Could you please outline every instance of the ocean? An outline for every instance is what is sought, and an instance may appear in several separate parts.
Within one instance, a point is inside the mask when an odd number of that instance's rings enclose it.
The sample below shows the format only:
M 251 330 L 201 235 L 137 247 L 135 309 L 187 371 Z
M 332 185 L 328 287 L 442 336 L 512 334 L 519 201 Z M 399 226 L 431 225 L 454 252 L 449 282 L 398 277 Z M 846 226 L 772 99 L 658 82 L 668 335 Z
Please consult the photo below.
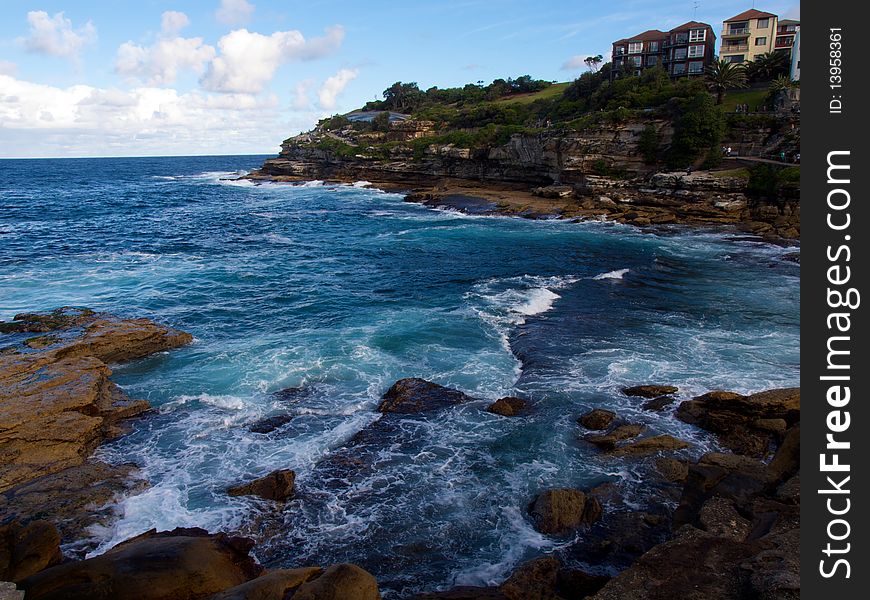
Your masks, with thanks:
M 106 159 L 1 160 L 0 171 L 0 318 L 67 305 L 83 306 L 131 317 L 145 316 L 193 333 L 191 346 L 113 368 L 115 380 L 133 397 L 148 399 L 157 411 L 135 422 L 132 433 L 97 450 L 99 460 L 137 463 L 152 486 L 117 503 L 118 521 L 68 550 L 92 555 L 144 530 L 191 526 L 244 533 L 258 539 L 255 555 L 269 567 L 356 562 L 373 572 L 388 597 L 416 590 L 499 582 L 521 562 L 583 539 L 554 539 L 535 532 L 525 510 L 535 493 L 547 487 L 586 487 L 617 480 L 640 502 L 646 493 L 644 461 L 603 456 L 579 439 L 578 415 L 594 407 L 611 408 L 630 421 L 692 441 L 689 458 L 716 447 L 712 437 L 673 418 L 673 406 L 658 414 L 619 393 L 622 386 L 650 383 L 678 385 L 681 399 L 713 389 L 747 392 L 799 384 L 799 266 L 787 256 L 796 249 L 760 243 L 733 232 L 674 227 L 651 234 L 620 224 L 466 215 L 404 202 L 402 196 L 357 185 L 251 183 L 231 179 L 261 165 L 264 156 Z M 431 415 L 410 419 L 374 453 L 371 464 L 339 482 L 323 474 L 322 461 L 377 418 L 378 399 L 395 380 L 417 376 L 467 392 L 476 401 Z M 225 488 L 282 467 L 296 470 L 299 496 L 282 507 L 249 498 L 226 496 Z M 484 411 L 490 401 L 515 394 L 531 402 L 527 414 L 507 419 Z M 248 426 L 264 416 L 290 413 L 291 421 L 272 433 L 253 433 Z

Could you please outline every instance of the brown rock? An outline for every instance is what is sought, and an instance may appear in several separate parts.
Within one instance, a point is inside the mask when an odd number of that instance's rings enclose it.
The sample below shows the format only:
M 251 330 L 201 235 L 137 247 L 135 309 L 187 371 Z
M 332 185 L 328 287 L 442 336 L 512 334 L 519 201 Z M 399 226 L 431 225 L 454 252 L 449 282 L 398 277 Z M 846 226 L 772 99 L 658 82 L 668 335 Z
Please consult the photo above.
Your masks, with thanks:
M 641 424 L 626 424 L 619 426 L 605 434 L 591 435 L 584 436 L 584 440 L 589 442 L 603 449 L 611 450 L 616 447 L 617 442 L 633 438 L 641 434 L 647 427 Z
M 100 442 L 120 434 L 119 420 L 144 412 L 148 407 L 147 402 L 130 400 L 109 378 L 111 372 L 105 363 L 137 358 L 188 343 L 192 336 L 143 319 L 127 320 L 83 309 L 60 309 L 51 313 L 18 315 L 15 322 L 3 324 L 6 331 L 52 331 L 37 346 L 40 350 L 4 353 L 0 358 L 0 492 L 38 477 L 80 464 Z
M 498 400 L 487 407 L 486 411 L 503 416 L 515 416 L 525 409 L 527 405 L 526 401 L 520 398 L 514 397 L 506 397 Z
M 279 569 L 271 571 L 251 580 L 212 596 L 209 600 L 274 600 L 287 598 L 301 585 L 323 574 L 323 569 L 315 567 L 293 569 Z
M 353 564 L 338 564 L 329 567 L 321 576 L 300 586 L 293 596 L 293 600 L 377 600 L 381 598 L 375 578 L 365 570 Z
M 293 497 L 295 490 L 295 472 L 288 469 L 283 469 L 274 471 L 263 477 L 247 483 L 234 486 L 228 489 L 227 493 L 231 496 L 254 495 L 268 500 L 285 501 Z
M 593 595 L 597 592 L 610 580 L 610 576 L 597 575 L 593 575 L 579 569 L 574 569 L 564 568 L 559 570 L 557 577 L 557 587 L 559 598 L 566 600 L 581 600 Z
M 378 409 L 382 413 L 414 414 L 431 411 L 459 404 L 471 400 L 467 395 L 457 390 L 449 388 L 418 378 L 408 378 L 397 381 L 384 395 Z
M 289 414 L 283 414 L 260 419 L 251 424 L 248 428 L 250 432 L 263 434 L 270 433 L 280 428 L 284 425 L 292 421 L 293 416 Z
M 630 455 L 637 456 L 650 454 L 663 451 L 674 451 L 684 449 L 690 447 L 689 443 L 669 435 L 661 435 L 642 439 L 619 447 L 612 452 L 613 455 L 622 456 Z
M 746 539 L 751 530 L 751 522 L 740 515 L 735 506 L 733 501 L 715 495 L 704 503 L 699 513 L 699 523 L 704 530 L 718 537 L 726 537 L 741 541 Z
M 671 396 L 660 396 L 642 404 L 642 408 L 645 410 L 656 411 L 660 411 L 677 400 Z
M 613 423 L 617 416 L 614 412 L 607 410 L 596 408 L 579 417 L 578 422 L 587 429 L 594 430 L 606 430 Z
M 663 457 L 655 460 L 655 466 L 658 472 L 664 477 L 666 481 L 677 483 L 681 483 L 685 481 L 688 475 L 689 468 L 687 462 L 669 457 Z
M 599 519 L 601 515 L 601 506 L 597 499 L 587 497 L 582 491 L 574 489 L 550 489 L 539 494 L 530 506 L 529 512 L 536 530 L 542 533 L 559 535 L 568 533 L 585 524 L 589 524 Z
M 60 548 L 60 536 L 55 526 L 46 521 L 36 520 L 24 526 L 16 522 L 0 526 L 0 580 L 18 582 L 35 573 L 60 562 L 62 558 Z
M 253 544 L 249 539 L 230 537 L 224 534 L 211 535 L 201 529 L 179 529 L 158 533 L 153 530 L 121 543 L 102 555 L 82 561 L 64 563 L 39 572 L 22 581 L 19 586 L 25 590 L 28 600 L 90 600 L 96 598 L 111 598 L 115 600 L 167 600 L 203 598 L 236 586 L 259 575 L 263 570 L 248 554 Z
M 498 589 L 510 600 L 558 600 L 557 585 L 558 573 L 561 567 L 560 561 L 552 556 L 545 556 L 526 562 L 519 566 Z
M 625 395 L 635 397 L 654 398 L 676 393 L 679 389 L 675 386 L 661 385 L 641 385 L 625 388 L 622 391 Z
M 147 483 L 138 476 L 138 470 L 132 465 L 112 466 L 97 462 L 87 462 L 77 466 L 33 480 L 0 494 L 0 515 L 4 519 L 18 520 L 23 524 L 40 519 L 48 519 L 58 528 L 63 543 L 78 542 L 76 552 L 85 552 L 92 548 L 80 543 L 89 536 L 88 529 L 94 525 L 108 526 L 115 515 L 111 503 L 115 498 L 136 493 L 147 487 Z

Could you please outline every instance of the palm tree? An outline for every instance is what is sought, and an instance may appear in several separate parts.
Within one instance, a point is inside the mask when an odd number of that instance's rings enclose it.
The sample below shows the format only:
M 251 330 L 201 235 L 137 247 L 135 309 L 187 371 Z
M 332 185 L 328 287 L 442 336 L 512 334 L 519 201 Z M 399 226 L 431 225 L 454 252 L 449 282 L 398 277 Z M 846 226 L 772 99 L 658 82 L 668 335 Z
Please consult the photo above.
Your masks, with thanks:
M 767 81 L 784 74 L 788 72 L 789 66 L 788 56 L 781 52 L 767 52 L 757 56 L 747 67 L 750 78 L 756 81 Z
M 717 104 L 722 104 L 723 99 L 726 91 L 730 89 L 738 89 L 747 87 L 747 79 L 745 69 L 742 64 L 728 62 L 722 59 L 718 59 L 706 68 L 706 79 L 708 88 L 716 93 Z

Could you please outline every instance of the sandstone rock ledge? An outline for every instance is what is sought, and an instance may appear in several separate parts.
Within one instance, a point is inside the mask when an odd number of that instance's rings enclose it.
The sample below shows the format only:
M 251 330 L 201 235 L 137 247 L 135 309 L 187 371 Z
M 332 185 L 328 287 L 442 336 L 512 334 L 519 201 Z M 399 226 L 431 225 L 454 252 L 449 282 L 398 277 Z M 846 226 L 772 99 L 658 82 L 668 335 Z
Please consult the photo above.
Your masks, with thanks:
M 40 516 L 54 520 L 75 541 L 75 529 L 83 528 L 88 524 L 68 514 L 70 507 L 82 512 L 88 504 L 103 504 L 125 486 L 118 482 L 105 484 L 115 478 L 127 479 L 131 467 L 112 467 L 87 462 L 88 456 L 100 443 L 123 434 L 123 420 L 149 409 L 147 401 L 130 399 L 110 378 L 111 371 L 107 363 L 137 359 L 189 343 L 192 335 L 143 319 L 124 319 L 86 309 L 62 308 L 48 313 L 18 314 L 12 322 L 0 322 L 0 489 L 0 519 L 24 522 Z M 69 528 L 69 519 L 76 521 L 76 526 Z

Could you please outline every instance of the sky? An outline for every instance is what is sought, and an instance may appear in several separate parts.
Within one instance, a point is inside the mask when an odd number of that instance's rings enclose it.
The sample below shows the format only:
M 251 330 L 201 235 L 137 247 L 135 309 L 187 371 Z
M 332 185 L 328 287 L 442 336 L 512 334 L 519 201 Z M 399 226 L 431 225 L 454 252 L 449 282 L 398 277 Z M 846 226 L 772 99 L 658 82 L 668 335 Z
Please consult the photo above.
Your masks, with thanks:
M 41 2 L 0 1 L 0 158 L 39 157 L 271 154 L 278 151 L 281 140 L 311 128 L 322 117 L 351 110 L 380 95 L 394 81 L 416 81 L 422 89 L 525 75 L 552 81 L 570 81 L 585 71 L 585 56 L 609 53 L 612 41 L 650 29 L 667 30 L 693 19 L 711 24 L 718 35 L 723 20 L 752 7 L 752 0 L 624 0 L 620 2 L 501 0 L 358 1 L 346 0 L 45 0 Z M 788 18 L 800 18 L 797 0 L 759 0 L 754 7 Z

